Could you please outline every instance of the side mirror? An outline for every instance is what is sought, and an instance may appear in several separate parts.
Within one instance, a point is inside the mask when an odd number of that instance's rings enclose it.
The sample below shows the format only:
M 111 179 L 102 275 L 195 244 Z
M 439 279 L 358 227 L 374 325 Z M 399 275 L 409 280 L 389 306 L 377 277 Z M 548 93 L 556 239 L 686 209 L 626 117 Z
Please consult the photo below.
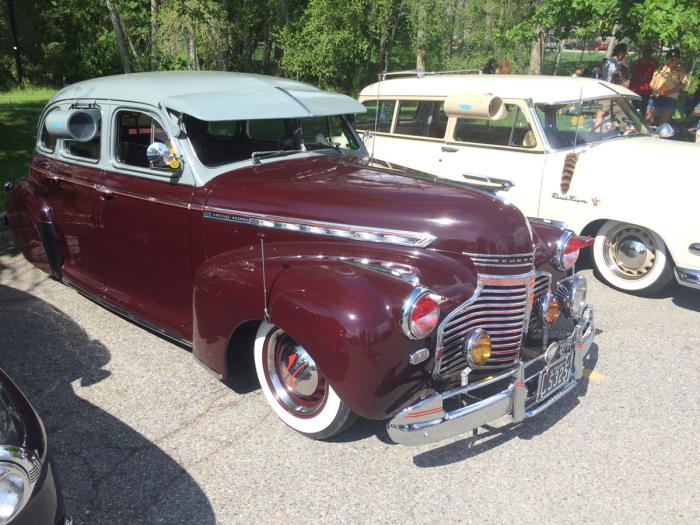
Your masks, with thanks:
M 180 167 L 180 161 L 176 155 L 170 150 L 167 145 L 161 142 L 153 142 L 147 149 L 146 154 L 149 162 L 155 167 L 167 167 L 172 169 L 176 169 Z
M 666 123 L 657 128 L 655 132 L 659 138 L 670 138 L 674 136 L 675 132 L 671 125 Z

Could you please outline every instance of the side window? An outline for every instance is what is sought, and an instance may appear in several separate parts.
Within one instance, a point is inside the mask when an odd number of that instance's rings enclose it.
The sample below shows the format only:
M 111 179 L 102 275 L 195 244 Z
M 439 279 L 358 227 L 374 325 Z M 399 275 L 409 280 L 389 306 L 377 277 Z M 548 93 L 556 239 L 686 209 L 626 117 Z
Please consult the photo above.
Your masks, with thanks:
M 444 138 L 448 119 L 444 112 L 444 103 L 437 101 L 401 101 L 399 104 L 399 110 L 398 119 L 395 128 L 395 133 L 400 134 L 434 138 Z
M 85 159 L 98 161 L 100 159 L 101 139 L 101 134 L 102 118 L 98 122 L 98 130 L 95 136 L 92 140 L 86 142 L 71 140 L 65 140 L 65 152 L 73 156 Z
M 454 131 L 453 137 L 455 141 L 499 146 L 523 148 L 532 148 L 536 146 L 536 140 L 525 115 L 516 105 L 506 104 L 507 114 L 503 120 L 465 119 L 458 119 Z
M 154 142 L 161 142 L 173 149 L 167 133 L 159 122 L 148 114 L 135 111 L 118 111 L 116 115 L 116 158 L 119 163 L 125 165 L 170 171 L 166 168 L 153 168 L 147 157 L 147 147 Z
M 48 152 L 54 152 L 56 145 L 57 139 L 48 133 L 45 122 L 42 128 L 39 142 L 41 149 L 42 149 Z
M 377 100 L 363 101 L 363 105 L 367 108 L 367 112 L 363 114 L 357 114 L 355 122 L 355 128 L 359 130 L 368 130 L 373 131 L 376 123 L 378 132 L 390 132 L 396 101 L 380 100 L 378 104 Z

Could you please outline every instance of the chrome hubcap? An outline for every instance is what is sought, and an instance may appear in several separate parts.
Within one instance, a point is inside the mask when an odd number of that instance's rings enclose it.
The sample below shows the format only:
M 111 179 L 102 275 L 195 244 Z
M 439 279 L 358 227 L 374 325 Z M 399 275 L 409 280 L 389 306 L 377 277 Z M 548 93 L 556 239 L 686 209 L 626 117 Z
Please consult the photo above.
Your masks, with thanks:
M 276 329 L 268 338 L 265 347 L 265 360 L 268 382 L 276 398 L 285 409 L 298 416 L 309 416 L 321 408 L 325 402 L 327 389 L 325 379 L 313 360 L 306 350 L 281 329 Z
M 640 280 L 647 276 L 654 268 L 657 258 L 657 248 L 653 239 L 646 230 L 630 225 L 620 225 L 612 230 L 606 237 L 603 252 L 606 265 L 611 272 L 618 277 L 628 280 Z

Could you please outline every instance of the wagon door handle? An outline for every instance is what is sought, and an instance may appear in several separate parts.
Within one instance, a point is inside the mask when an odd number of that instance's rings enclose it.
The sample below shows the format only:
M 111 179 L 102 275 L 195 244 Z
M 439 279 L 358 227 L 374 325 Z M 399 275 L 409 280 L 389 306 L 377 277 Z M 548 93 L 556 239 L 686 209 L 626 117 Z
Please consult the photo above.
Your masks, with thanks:
M 444 147 L 441 147 L 442 152 L 451 153 L 459 151 L 459 149 L 458 148 L 450 147 L 442 146 Z
M 102 189 L 104 190 L 100 190 L 100 199 L 103 200 L 111 200 L 114 196 L 113 192 L 110 190 Z

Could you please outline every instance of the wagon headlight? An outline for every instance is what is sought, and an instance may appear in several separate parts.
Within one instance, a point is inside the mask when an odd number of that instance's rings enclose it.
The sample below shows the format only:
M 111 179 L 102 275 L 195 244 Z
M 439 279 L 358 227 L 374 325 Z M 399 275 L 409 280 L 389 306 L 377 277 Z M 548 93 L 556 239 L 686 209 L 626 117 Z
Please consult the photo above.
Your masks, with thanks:
M 435 327 L 439 319 L 440 310 L 447 307 L 452 304 L 452 301 L 442 296 L 438 295 L 427 289 L 419 287 L 413 290 L 406 299 L 403 305 L 400 322 L 403 333 L 410 339 L 421 339 L 427 337 Z
M 567 270 L 572 268 L 579 256 L 580 250 L 593 244 L 594 240 L 590 237 L 582 237 L 576 236 L 572 231 L 566 230 L 561 236 L 557 243 L 554 256 L 552 262 L 555 267 L 560 270 Z
M 577 318 L 581 316 L 587 303 L 587 285 L 586 280 L 583 276 L 578 275 L 563 279 L 558 282 L 555 294 L 565 315 L 570 318 Z

